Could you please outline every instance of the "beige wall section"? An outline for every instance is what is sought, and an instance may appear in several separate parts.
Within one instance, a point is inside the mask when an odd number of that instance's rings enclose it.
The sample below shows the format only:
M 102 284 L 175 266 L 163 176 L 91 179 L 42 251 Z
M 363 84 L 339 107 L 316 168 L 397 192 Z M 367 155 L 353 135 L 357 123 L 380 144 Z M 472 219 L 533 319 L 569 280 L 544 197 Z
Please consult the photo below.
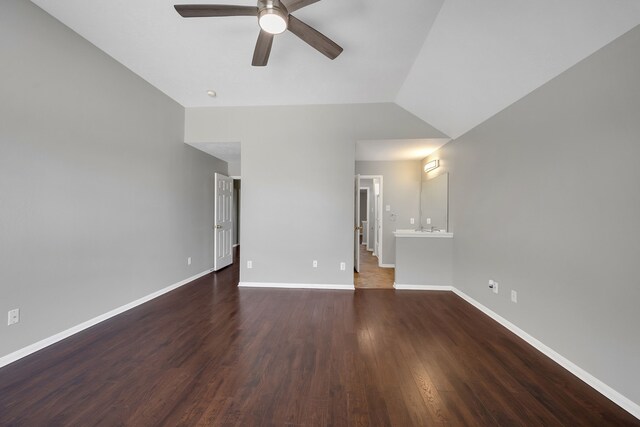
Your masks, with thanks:
M 31 3 L 23 0 L 3 0 L 0 9 L 0 57 L 2 72 L 0 88 L 0 310 L 4 317 L 9 309 L 21 308 L 21 323 L 10 327 L 0 323 L 0 357 L 74 326 L 212 267 L 213 172 L 227 172 L 225 163 L 184 144 L 184 109 Z M 189 255 L 194 263 L 186 266 Z
M 242 248 L 241 281 L 256 282 L 353 285 L 353 236 L 355 141 L 365 139 L 404 139 L 445 137 L 441 133 L 394 104 L 380 104 L 277 107 L 195 108 L 186 110 L 185 140 L 189 142 L 242 141 L 242 177 L 241 244 Z M 246 260 L 253 261 L 253 269 L 246 269 Z M 339 271 L 340 262 L 346 262 L 346 271 Z M 311 267 L 313 259 L 318 260 L 318 268 Z
M 640 400 L 640 338 L 639 281 L 638 260 L 640 256 L 640 168 L 637 163 L 640 158 L 640 26 L 630 32 L 431 156 L 441 160 L 441 169 L 450 172 L 450 231 L 454 232 L 454 285 L 638 404 Z M 494 296 L 486 286 L 489 278 L 500 282 L 500 293 Z M 518 304 L 510 303 L 511 289 L 518 291 Z

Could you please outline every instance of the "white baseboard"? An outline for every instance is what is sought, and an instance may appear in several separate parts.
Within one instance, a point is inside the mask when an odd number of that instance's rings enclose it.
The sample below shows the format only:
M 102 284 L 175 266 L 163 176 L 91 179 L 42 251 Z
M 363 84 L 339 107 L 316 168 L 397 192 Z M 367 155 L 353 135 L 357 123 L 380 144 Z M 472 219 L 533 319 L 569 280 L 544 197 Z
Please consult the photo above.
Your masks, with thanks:
M 406 285 L 398 284 L 394 283 L 394 288 L 400 290 L 429 290 L 452 291 L 466 301 L 484 313 L 551 359 L 580 379 L 613 402 L 640 420 L 640 405 L 634 402 L 563 356 L 526 332 L 453 286 Z
M 297 289 L 314 289 L 337 290 L 355 290 L 355 286 L 353 284 L 349 285 L 335 284 L 307 284 L 285 283 L 257 282 L 240 282 L 238 286 L 240 287 L 257 288 L 274 288 Z
M 73 335 L 106 320 L 167 293 L 210 273 L 213 270 L 207 269 L 207 270 L 150 294 L 98 316 L 44 339 L 13 352 L 0 358 L 0 367 L 5 366 Z
M 395 264 L 379 264 L 379 267 L 384 268 L 395 268 Z
M 622 408 L 640 420 L 640 406 L 572 362 L 515 325 L 456 288 L 452 288 L 452 291 L 465 300 L 522 339 L 553 360 L 597 391 Z
M 398 290 L 415 290 L 438 291 L 452 291 L 454 287 L 446 285 L 424 285 L 402 284 L 394 283 L 394 288 Z

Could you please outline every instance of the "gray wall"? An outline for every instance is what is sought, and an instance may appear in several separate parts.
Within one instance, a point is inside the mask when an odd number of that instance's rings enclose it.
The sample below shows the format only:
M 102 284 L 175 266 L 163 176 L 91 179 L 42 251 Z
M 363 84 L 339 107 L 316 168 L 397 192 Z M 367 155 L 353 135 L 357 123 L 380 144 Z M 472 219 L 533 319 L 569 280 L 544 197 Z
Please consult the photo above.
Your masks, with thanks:
M 431 156 L 441 159 L 442 167 L 450 172 L 450 226 L 454 234 L 454 285 L 640 405 L 640 331 L 640 293 L 638 261 L 640 257 L 640 171 L 640 26 L 630 32 Z M 494 296 L 486 286 L 489 278 L 500 282 L 500 293 Z M 518 290 L 518 304 L 510 303 L 510 289 Z
M 453 239 L 440 237 L 397 237 L 396 242 L 396 252 L 398 256 L 396 263 L 394 282 L 401 285 L 440 286 L 452 286 L 452 259 Z
M 353 281 L 353 234 L 355 141 L 365 139 L 393 139 L 443 137 L 441 133 L 394 104 L 382 104 L 268 107 L 193 108 L 186 110 L 185 141 L 192 142 L 241 141 L 242 147 L 241 278 L 245 282 L 298 283 L 352 285 Z M 253 260 L 253 269 L 246 269 L 246 260 Z M 346 271 L 339 271 L 339 262 L 346 262 Z M 318 268 L 311 267 L 314 259 L 318 260 Z
M 213 171 L 226 172 L 226 164 L 184 144 L 184 109 L 28 1 L 2 0 L 0 16 L 0 180 L 0 312 L 4 317 L 9 309 L 21 308 L 21 323 L 10 327 L 0 323 L 0 357 L 212 267 Z M 190 267 L 185 261 L 190 255 L 194 261 Z
M 421 175 L 420 160 L 408 160 L 404 161 L 356 161 L 356 173 L 363 175 L 383 175 L 383 208 L 382 212 L 383 224 L 383 237 L 382 264 L 395 264 L 395 239 L 393 232 L 397 229 L 409 229 L 418 227 L 419 219 L 420 187 Z M 391 210 L 387 213 L 385 205 L 391 205 Z M 410 218 L 415 218 L 415 224 L 410 224 Z
M 237 161 L 239 162 L 228 162 L 228 174 L 229 176 L 240 177 L 241 175 L 241 162 Z

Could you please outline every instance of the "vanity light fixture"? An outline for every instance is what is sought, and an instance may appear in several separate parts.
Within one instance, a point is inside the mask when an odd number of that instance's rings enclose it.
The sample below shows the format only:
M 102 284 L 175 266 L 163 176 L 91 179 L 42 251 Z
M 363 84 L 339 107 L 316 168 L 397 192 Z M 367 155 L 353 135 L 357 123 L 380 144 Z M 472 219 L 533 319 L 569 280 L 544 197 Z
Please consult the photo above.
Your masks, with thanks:
M 430 161 L 424 165 L 424 172 L 428 172 L 435 169 L 439 167 L 439 160 L 434 160 Z

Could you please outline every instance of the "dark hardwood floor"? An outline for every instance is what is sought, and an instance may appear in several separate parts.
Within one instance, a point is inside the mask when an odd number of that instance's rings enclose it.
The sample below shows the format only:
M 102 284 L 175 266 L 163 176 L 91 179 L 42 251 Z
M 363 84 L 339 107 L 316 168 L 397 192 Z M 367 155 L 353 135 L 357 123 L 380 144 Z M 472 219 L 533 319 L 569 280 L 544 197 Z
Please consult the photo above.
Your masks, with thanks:
M 230 425 L 247 426 L 270 425 L 360 425 L 429 426 L 436 425 L 571 426 L 640 425 L 640 422 L 452 293 L 381 290 L 341 291 L 238 289 L 238 270 L 233 267 L 207 276 L 1 369 L 0 374 L 0 426 L 104 425 L 153 426 Z

